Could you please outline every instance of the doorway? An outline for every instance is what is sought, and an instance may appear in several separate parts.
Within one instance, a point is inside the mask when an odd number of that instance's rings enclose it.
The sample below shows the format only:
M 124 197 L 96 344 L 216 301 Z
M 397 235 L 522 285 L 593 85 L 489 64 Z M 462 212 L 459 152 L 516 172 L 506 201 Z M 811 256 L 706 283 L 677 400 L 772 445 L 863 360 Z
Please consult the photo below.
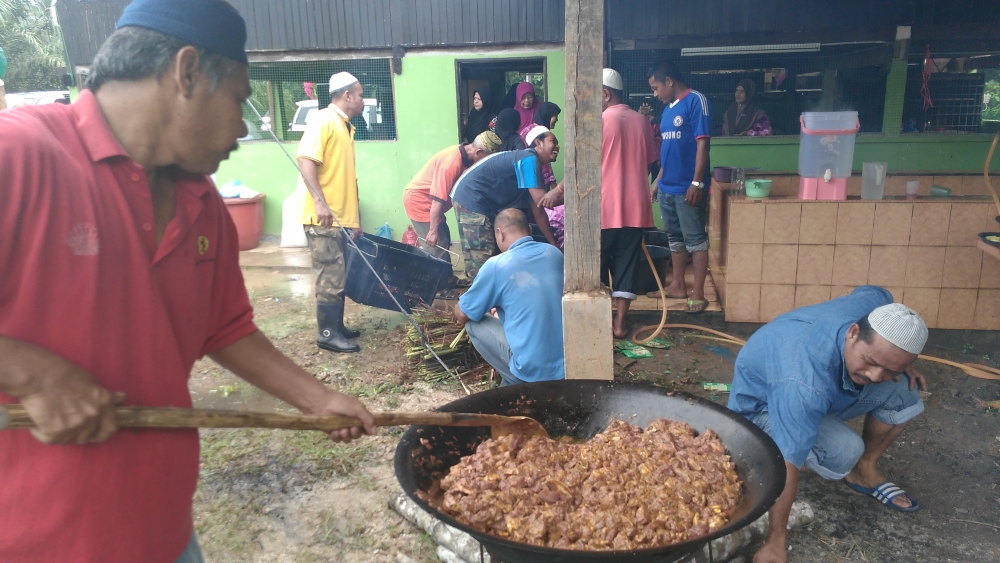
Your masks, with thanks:
M 504 106 L 504 98 L 513 85 L 526 81 L 532 83 L 540 101 L 547 101 L 546 59 L 543 57 L 532 58 L 488 59 L 456 60 L 456 70 L 458 89 L 458 130 L 459 142 L 468 142 L 462 138 L 467 115 L 472 108 L 472 101 L 476 90 L 484 86 L 490 87 L 494 102 L 493 114 L 507 107 L 513 107 L 513 103 L 508 106 Z

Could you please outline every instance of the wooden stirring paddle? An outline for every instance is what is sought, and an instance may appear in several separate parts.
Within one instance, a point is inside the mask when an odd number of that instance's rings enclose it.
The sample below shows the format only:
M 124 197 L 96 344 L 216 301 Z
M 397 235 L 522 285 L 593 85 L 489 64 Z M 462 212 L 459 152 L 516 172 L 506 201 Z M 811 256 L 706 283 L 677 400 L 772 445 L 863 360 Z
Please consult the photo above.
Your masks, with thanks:
M 327 433 L 340 429 L 362 426 L 361 421 L 352 417 L 333 415 L 310 415 L 274 412 L 270 413 L 228 410 L 194 409 L 163 407 L 141 407 L 121 406 L 116 408 L 119 427 L 130 428 L 263 428 L 294 430 L 315 430 Z M 485 414 L 440 412 L 383 412 L 374 414 L 376 426 L 397 426 L 420 425 L 474 427 L 490 427 L 493 438 L 511 434 L 548 437 L 547 431 L 535 420 L 528 417 Z M 34 428 L 34 424 L 22 406 L 18 404 L 0 405 L 0 430 Z

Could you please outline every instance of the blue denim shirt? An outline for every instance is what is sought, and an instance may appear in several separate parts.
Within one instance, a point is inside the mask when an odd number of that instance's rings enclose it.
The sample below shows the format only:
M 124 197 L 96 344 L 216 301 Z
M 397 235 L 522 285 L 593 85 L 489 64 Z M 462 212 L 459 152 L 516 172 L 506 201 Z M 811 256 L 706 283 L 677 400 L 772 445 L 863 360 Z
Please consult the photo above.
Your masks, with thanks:
M 737 356 L 733 383 L 728 408 L 752 420 L 755 416 L 767 411 L 770 422 L 770 434 L 787 461 L 801 468 L 816 441 L 819 423 L 824 416 L 842 412 L 858 400 L 861 390 L 850 378 L 844 362 L 844 350 L 846 334 L 850 326 L 880 306 L 892 303 L 892 295 L 886 290 L 876 286 L 861 286 L 848 295 L 823 303 L 794 310 L 780 316 L 754 333 Z

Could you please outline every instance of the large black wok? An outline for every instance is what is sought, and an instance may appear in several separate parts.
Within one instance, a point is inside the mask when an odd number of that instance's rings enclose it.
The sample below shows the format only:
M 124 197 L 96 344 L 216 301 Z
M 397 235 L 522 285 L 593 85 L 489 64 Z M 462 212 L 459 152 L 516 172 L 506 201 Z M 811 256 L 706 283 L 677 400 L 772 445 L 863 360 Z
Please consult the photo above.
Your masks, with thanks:
M 670 563 L 690 557 L 710 540 L 727 535 L 751 523 L 771 507 L 782 491 L 785 481 L 785 466 L 778 448 L 766 434 L 742 417 L 714 403 L 681 393 L 671 395 L 667 390 L 647 385 L 615 382 L 573 380 L 537 383 L 493 389 L 452 402 L 437 410 L 444 411 L 530 416 L 538 420 L 552 437 L 566 436 L 584 440 L 605 429 L 612 419 L 620 419 L 644 427 L 655 419 L 664 418 L 687 422 L 699 432 L 710 428 L 718 434 L 735 464 L 739 477 L 744 483 L 743 496 L 727 526 L 698 539 L 659 548 L 628 551 L 573 551 L 544 548 L 508 541 L 475 530 L 434 509 L 415 495 L 418 488 L 425 491 L 463 456 L 473 453 L 478 444 L 489 437 L 489 429 L 423 426 L 411 427 L 400 440 L 395 454 L 395 473 L 404 491 L 412 500 L 439 519 L 474 536 L 493 557 L 508 563 L 564 563 L 584 561 L 591 563 Z

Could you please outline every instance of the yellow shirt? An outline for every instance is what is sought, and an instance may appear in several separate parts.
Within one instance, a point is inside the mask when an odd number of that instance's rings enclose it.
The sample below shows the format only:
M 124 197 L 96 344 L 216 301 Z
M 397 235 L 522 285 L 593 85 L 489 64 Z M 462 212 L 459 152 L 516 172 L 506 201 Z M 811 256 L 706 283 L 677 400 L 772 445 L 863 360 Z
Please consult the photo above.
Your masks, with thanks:
M 296 153 L 296 158 L 307 158 L 318 163 L 318 178 L 325 201 L 334 215 L 345 228 L 360 228 L 359 199 L 355 164 L 354 137 L 354 127 L 349 125 L 349 120 L 339 109 L 332 105 L 327 108 L 319 110 L 304 132 Z M 301 222 L 306 225 L 318 225 L 313 197 L 309 194 L 306 200 Z M 305 183 L 300 174 L 298 181 L 300 188 L 305 188 Z

